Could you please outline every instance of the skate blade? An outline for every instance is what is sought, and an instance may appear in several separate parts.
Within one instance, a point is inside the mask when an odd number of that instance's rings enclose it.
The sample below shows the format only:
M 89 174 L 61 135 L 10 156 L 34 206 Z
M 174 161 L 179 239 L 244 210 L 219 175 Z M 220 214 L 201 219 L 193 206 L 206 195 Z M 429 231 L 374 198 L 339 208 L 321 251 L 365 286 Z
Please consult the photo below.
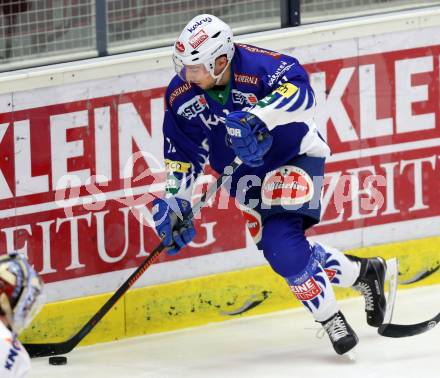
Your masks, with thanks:
M 356 362 L 357 352 L 357 348 L 353 348 L 353 349 L 349 351 L 341 356 L 345 361 L 350 362 Z

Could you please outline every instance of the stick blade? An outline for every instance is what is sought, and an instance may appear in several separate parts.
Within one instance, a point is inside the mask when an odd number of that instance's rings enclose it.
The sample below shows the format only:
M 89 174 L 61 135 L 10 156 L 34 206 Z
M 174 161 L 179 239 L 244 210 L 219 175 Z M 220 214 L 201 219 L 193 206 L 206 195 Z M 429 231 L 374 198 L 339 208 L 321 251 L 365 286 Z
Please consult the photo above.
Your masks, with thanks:
M 46 357 L 56 355 L 60 355 L 68 353 L 73 349 L 75 345 L 71 345 L 70 342 L 59 342 L 61 343 L 33 344 L 22 344 L 28 353 L 31 358 L 40 357 Z
M 405 325 L 385 323 L 380 326 L 378 330 L 379 334 L 386 337 L 396 338 L 409 337 L 418 335 L 429 331 L 435 327 L 440 321 L 440 313 L 431 319 L 423 322 L 413 324 L 409 324 Z

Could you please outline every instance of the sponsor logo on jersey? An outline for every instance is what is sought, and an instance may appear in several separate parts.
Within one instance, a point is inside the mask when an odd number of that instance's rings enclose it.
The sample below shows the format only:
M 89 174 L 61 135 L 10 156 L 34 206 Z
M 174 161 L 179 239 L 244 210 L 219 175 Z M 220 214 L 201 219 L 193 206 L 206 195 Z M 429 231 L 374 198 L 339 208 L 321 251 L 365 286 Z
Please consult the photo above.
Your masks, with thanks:
M 248 45 L 244 44 L 236 43 L 237 46 L 243 48 L 248 51 L 253 53 L 257 53 L 267 55 L 272 57 L 278 59 L 281 57 L 281 54 L 279 53 L 264 49 L 253 46 Z
M 240 74 L 234 73 L 234 78 L 236 83 L 246 84 L 255 85 L 255 86 L 259 85 L 260 79 L 260 78 L 254 75 L 244 74 Z
M 191 84 L 189 83 L 184 83 L 184 84 L 175 89 L 170 95 L 168 100 L 170 105 L 171 107 L 177 97 L 191 89 Z
M 233 104 L 234 103 L 244 105 L 244 104 L 252 106 L 256 104 L 258 101 L 257 97 L 252 93 L 244 93 L 234 89 L 231 90 Z
M 297 285 L 290 285 L 290 287 L 292 291 L 297 298 L 302 301 L 307 301 L 311 300 L 315 298 L 321 293 L 321 289 L 320 287 L 314 279 L 315 278 L 311 277 L 308 280 L 301 284 Z
M 262 231 L 262 226 L 261 217 L 259 213 L 254 210 L 240 204 L 240 208 L 244 217 L 248 229 L 255 243 L 259 243 L 261 239 Z
M 194 32 L 197 28 L 198 27 L 204 24 L 208 23 L 212 21 L 212 18 L 210 17 L 206 17 L 196 22 L 191 26 L 186 29 L 191 33 Z
M 178 108 L 177 113 L 178 114 L 184 117 L 189 120 L 195 117 L 202 112 L 208 107 L 208 105 L 204 96 L 202 95 L 198 95 L 183 104 Z
M 277 93 L 286 98 L 289 98 L 298 91 L 298 87 L 291 83 L 284 83 L 275 90 L 274 89 L 274 93 Z
M 284 61 L 281 61 L 280 65 L 272 75 L 268 75 L 269 77 L 268 85 L 271 86 L 279 80 L 286 72 L 290 70 L 291 67 L 295 65 L 295 63 L 293 63 L 289 65 L 288 62 Z
M 257 104 L 258 107 L 263 108 L 271 104 L 278 98 L 279 98 L 276 94 L 272 93 L 259 100 Z
M 195 49 L 205 42 L 209 37 L 208 36 L 202 28 L 201 30 L 194 35 L 190 37 L 189 42 L 190 45 Z
M 169 171 L 181 173 L 188 173 L 191 167 L 191 163 L 178 161 L 174 161 L 167 159 L 165 159 L 166 169 Z
M 4 367 L 7 370 L 12 370 L 13 367 L 16 361 L 16 357 L 17 357 L 22 348 L 20 343 L 16 338 L 14 335 L 13 339 L 9 338 L 7 338 L 4 340 L 11 344 L 11 347 L 8 352 L 8 355 L 5 362 Z
M 179 179 L 171 173 L 170 172 L 167 176 L 165 187 L 165 192 L 173 195 L 177 194 L 178 190 L 179 192 L 180 183 Z
M 313 182 L 309 175 L 301 168 L 294 166 L 283 166 L 275 170 L 267 173 L 262 186 L 261 192 L 263 204 L 271 205 L 301 205 L 311 200 L 314 193 L 314 189 Z
M 185 51 L 185 47 L 183 43 L 179 41 L 176 41 L 175 46 L 176 50 L 181 53 L 183 53 Z
M 221 116 L 219 116 L 215 114 L 208 114 L 210 115 L 206 118 L 204 114 L 200 114 L 200 118 L 203 123 L 207 128 L 211 130 L 212 126 L 217 126 L 219 123 L 224 124 L 225 122 L 225 118 Z

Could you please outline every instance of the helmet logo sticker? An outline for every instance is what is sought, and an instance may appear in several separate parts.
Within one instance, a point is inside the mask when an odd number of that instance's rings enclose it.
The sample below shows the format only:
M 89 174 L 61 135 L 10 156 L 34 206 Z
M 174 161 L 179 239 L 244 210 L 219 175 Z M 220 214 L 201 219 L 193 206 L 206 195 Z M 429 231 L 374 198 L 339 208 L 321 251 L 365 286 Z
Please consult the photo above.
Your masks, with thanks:
M 209 37 L 202 28 L 201 30 L 194 35 L 190 37 L 189 42 L 190 45 L 195 49 L 205 42 Z
M 173 57 L 174 67 L 177 74 L 183 81 L 187 82 L 185 66 L 198 65 L 204 65 L 211 77 L 218 81 L 233 59 L 235 48 L 232 38 L 233 34 L 231 28 L 222 21 L 213 15 L 203 14 L 192 19 L 183 30 L 181 34 L 176 40 L 184 45 L 185 51 L 184 53 L 177 42 L 174 44 L 173 53 Z M 222 72 L 215 73 L 215 63 L 216 59 L 225 54 L 228 63 Z
M 197 28 L 199 26 L 203 25 L 204 23 L 208 23 L 212 21 L 212 18 L 208 16 L 195 22 L 192 26 L 186 28 L 190 33 L 194 32 Z
M 183 53 L 185 51 L 185 47 L 183 43 L 179 41 L 176 41 L 175 46 L 177 51 L 180 51 L 178 52 Z

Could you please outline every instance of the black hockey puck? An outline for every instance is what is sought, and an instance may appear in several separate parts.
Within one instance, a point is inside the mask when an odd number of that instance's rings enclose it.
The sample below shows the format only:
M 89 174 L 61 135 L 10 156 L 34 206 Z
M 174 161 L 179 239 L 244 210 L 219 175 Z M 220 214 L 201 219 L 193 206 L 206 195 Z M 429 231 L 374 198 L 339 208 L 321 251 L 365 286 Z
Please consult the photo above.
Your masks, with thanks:
M 49 357 L 49 364 L 54 365 L 63 365 L 67 364 L 67 357 L 63 356 L 51 356 L 53 357 Z

